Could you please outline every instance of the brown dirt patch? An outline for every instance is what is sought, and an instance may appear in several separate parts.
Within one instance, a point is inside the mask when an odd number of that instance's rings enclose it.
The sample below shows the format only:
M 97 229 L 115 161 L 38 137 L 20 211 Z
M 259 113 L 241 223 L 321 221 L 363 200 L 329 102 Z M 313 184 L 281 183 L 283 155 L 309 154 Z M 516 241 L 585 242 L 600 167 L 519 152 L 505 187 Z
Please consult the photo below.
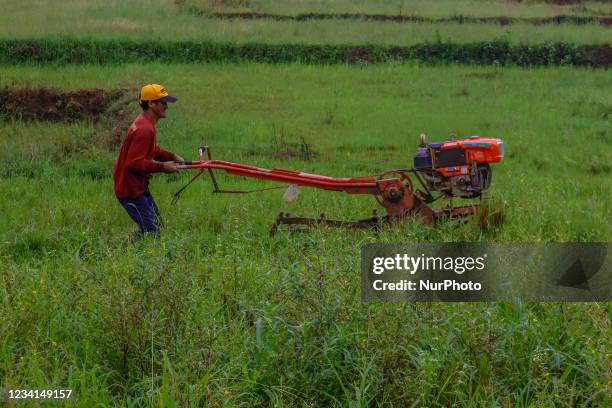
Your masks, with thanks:
M 210 13 L 198 10 L 191 10 L 196 14 L 207 18 L 226 19 L 260 20 L 267 19 L 277 21 L 302 21 L 335 19 L 346 20 L 358 20 L 403 23 L 448 23 L 471 24 L 495 24 L 506 26 L 517 23 L 524 23 L 536 25 L 553 24 L 582 24 L 599 23 L 603 25 L 609 25 L 610 16 L 582 16 L 570 14 L 561 14 L 549 17 L 538 17 L 534 18 L 526 17 L 495 16 L 483 17 L 460 15 L 436 18 L 416 15 L 397 15 L 354 13 L 309 13 L 293 15 L 284 15 L 254 12 L 226 12 Z
M 600 24 L 607 26 L 611 26 L 612 24 L 612 16 L 601 16 L 597 18 L 599 18 Z
M 606 68 L 612 66 L 612 47 L 608 44 L 601 44 L 603 45 L 583 46 L 582 49 L 581 60 L 578 65 L 583 65 L 595 67 L 601 67 Z
M 0 115 L 21 120 L 33 120 L 55 122 L 73 122 L 83 120 L 92 120 L 97 121 L 113 103 L 125 97 L 127 91 L 123 89 L 109 90 L 94 88 L 82 89 L 74 91 L 64 92 L 50 88 L 8 88 L 0 89 Z
M 583 4 L 584 2 L 584 0 L 546 0 L 546 3 L 550 4 L 559 5 L 570 5 Z

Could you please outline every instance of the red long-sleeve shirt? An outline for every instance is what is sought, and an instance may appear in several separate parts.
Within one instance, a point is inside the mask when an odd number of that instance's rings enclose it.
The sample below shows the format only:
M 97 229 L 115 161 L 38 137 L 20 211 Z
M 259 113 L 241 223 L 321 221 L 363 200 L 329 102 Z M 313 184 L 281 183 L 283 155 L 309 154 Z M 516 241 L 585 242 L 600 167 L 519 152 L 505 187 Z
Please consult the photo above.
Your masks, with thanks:
M 129 128 L 114 167 L 114 190 L 117 198 L 136 198 L 148 190 L 148 183 L 151 173 L 163 171 L 163 164 L 152 160 L 169 161 L 174 160 L 174 153 L 161 149 L 156 142 L 156 129 L 153 123 L 143 115 L 139 115 Z

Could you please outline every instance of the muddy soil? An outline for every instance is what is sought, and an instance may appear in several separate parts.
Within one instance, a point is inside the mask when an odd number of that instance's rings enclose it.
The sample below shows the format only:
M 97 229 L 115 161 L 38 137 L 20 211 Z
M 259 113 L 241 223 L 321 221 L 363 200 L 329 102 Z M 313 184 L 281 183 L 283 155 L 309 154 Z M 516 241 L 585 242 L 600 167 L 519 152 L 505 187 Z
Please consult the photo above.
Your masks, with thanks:
M 594 67 L 609 68 L 612 64 L 612 46 L 607 44 L 598 45 L 590 46 L 585 47 L 583 54 L 583 60 L 581 65 L 585 65 Z
M 8 88 L 0 89 L 0 117 L 4 116 L 21 120 L 32 120 L 56 122 L 73 122 L 83 120 L 90 120 L 97 121 L 113 103 L 125 97 L 127 91 L 122 89 L 110 90 L 91 88 L 65 92 L 49 88 L 29 88 Z

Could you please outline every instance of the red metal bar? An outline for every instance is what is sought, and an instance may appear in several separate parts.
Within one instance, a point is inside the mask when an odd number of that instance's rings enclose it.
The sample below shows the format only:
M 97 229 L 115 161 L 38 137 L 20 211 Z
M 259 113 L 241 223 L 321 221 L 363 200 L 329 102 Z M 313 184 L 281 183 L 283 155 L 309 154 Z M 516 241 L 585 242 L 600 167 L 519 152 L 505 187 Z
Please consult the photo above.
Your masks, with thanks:
M 223 170 L 230 174 L 259 179 L 282 182 L 323 189 L 337 191 L 345 191 L 350 194 L 378 194 L 380 193 L 376 177 L 338 178 L 282 169 L 268 169 L 242 164 L 218 160 L 200 160 L 183 164 L 177 164 L 178 169 L 214 169 Z

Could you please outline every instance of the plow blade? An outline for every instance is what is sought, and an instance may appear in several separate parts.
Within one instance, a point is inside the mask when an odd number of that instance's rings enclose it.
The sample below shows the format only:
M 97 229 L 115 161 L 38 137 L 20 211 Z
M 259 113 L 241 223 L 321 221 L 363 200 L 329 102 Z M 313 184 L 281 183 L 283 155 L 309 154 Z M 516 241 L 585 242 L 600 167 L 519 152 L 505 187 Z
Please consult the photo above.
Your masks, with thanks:
M 477 211 L 477 206 L 450 207 L 433 210 L 420 201 L 412 210 L 401 216 L 378 216 L 376 210 L 373 211 L 372 217 L 359 220 L 341 220 L 327 219 L 323 213 L 319 218 L 298 217 L 292 216 L 288 213 L 281 212 L 272 226 L 270 231 L 270 235 L 275 235 L 278 231 L 281 225 L 312 227 L 313 226 L 323 226 L 336 227 L 350 229 L 372 228 L 380 230 L 384 225 L 396 225 L 408 221 L 413 222 L 418 216 L 426 225 L 433 225 L 436 221 L 449 218 L 453 219 L 472 215 Z

